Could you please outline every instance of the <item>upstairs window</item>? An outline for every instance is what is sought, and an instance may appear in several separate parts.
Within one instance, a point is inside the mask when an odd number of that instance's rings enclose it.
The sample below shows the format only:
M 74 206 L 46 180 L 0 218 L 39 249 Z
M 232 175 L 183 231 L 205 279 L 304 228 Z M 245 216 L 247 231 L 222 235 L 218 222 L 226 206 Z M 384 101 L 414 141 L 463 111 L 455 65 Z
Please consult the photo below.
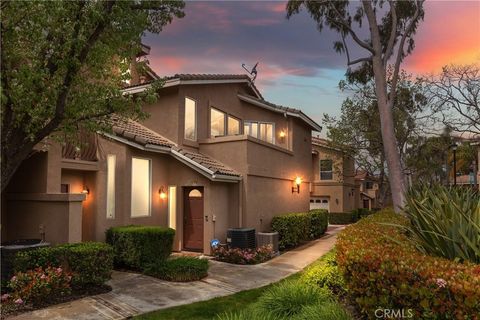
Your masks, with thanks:
M 366 189 L 373 189 L 373 182 L 371 181 L 366 181 L 365 185 L 366 183 Z
M 222 136 L 226 135 L 225 134 L 225 121 L 226 117 L 225 113 L 213 108 L 211 108 L 210 121 L 210 133 L 211 137 Z
M 331 160 L 320 160 L 320 180 L 332 180 L 333 178 L 333 161 Z
M 244 127 L 244 133 L 251 136 L 270 143 L 274 144 L 274 124 L 272 123 L 262 122 L 258 122 L 246 121 Z
M 240 134 L 240 120 L 237 119 L 231 116 L 228 116 L 228 121 L 227 125 L 228 131 L 228 135 L 236 135 Z
M 191 140 L 195 141 L 196 139 L 196 102 L 193 100 L 189 98 L 185 98 L 185 130 L 184 135 L 185 139 Z

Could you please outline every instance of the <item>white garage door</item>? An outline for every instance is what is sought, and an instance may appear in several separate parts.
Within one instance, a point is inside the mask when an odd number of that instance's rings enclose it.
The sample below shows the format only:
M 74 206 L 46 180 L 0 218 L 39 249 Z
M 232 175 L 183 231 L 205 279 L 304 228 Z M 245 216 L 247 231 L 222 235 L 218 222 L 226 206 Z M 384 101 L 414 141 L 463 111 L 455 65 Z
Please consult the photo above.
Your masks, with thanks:
M 329 211 L 329 198 L 325 197 L 321 198 L 312 198 L 310 201 L 310 209 L 325 209 Z

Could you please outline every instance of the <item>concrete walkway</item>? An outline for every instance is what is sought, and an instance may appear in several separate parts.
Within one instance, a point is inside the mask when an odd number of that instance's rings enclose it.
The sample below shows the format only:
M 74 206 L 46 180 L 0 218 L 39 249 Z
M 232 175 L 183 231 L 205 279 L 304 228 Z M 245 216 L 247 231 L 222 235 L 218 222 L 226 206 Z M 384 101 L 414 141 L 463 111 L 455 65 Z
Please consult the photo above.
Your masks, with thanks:
M 217 297 L 229 295 L 241 291 L 260 287 L 280 280 L 299 271 L 320 257 L 334 246 L 337 234 L 344 226 L 330 226 L 325 236 L 293 250 L 287 252 L 267 262 L 257 265 L 234 265 L 210 260 L 209 276 L 201 281 L 182 283 L 168 282 L 139 274 L 115 271 L 108 284 L 113 288 L 111 292 L 94 296 L 88 297 L 23 314 L 8 319 L 22 320 L 43 319 L 55 320 L 72 319 L 79 320 L 122 319 L 160 309 L 207 300 Z

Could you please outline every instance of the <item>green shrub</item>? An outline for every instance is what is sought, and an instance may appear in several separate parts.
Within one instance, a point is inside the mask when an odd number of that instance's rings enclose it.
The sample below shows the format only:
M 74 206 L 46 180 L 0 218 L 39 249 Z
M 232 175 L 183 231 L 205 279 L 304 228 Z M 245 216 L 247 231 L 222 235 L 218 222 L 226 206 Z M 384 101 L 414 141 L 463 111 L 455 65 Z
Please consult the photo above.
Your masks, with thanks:
M 245 310 L 247 311 L 235 312 L 225 312 L 218 315 L 216 319 L 219 320 L 254 320 L 252 319 L 259 320 L 276 320 L 277 318 L 264 314 L 258 314 L 249 310 Z
M 219 246 L 213 250 L 213 254 L 216 260 L 234 264 L 255 264 L 262 263 L 269 260 L 274 257 L 275 253 L 271 245 L 266 245 L 254 249 L 228 248 L 228 249 L 223 246 Z
M 353 211 L 351 212 L 330 212 L 329 215 L 329 224 L 351 224 L 357 222 L 359 219 L 359 215 L 358 211 Z
M 356 215 L 358 219 L 364 218 L 365 217 L 373 213 L 375 211 L 364 208 L 358 208 L 351 211 L 354 215 Z
M 329 301 L 332 299 L 330 292 L 326 289 L 308 285 L 299 281 L 285 281 L 274 286 L 266 291 L 258 300 L 258 314 L 271 316 L 277 319 L 290 318 L 300 313 L 305 306 L 312 305 Z
M 466 188 L 449 188 L 437 185 L 433 186 L 422 185 L 409 190 L 406 199 L 406 205 L 404 211 L 412 224 L 408 229 L 418 249 L 426 253 L 450 259 L 468 260 L 480 264 L 480 194 Z
M 301 313 L 294 319 L 296 320 L 351 320 L 352 318 L 342 305 L 338 303 L 334 302 L 324 302 L 317 304 L 306 306 L 302 309 Z
M 167 257 L 171 254 L 175 232 L 174 229 L 155 226 L 124 226 L 120 227 L 115 227 L 111 228 L 106 231 L 106 241 L 114 247 L 114 259 L 115 265 L 130 268 L 136 270 L 142 270 L 148 264 L 167 259 Z
M 292 213 L 273 217 L 271 225 L 272 225 L 272 230 L 279 233 L 279 248 L 282 250 L 287 248 L 291 248 L 299 245 L 303 241 L 308 240 L 308 236 L 310 232 L 310 219 L 308 215 L 304 213 Z
M 342 296 L 346 294 L 345 287 L 345 283 L 342 275 L 338 268 L 335 258 L 335 252 L 336 251 L 332 250 L 325 255 L 318 263 L 314 264 L 306 269 L 302 274 L 300 280 L 308 284 L 326 288 L 330 290 L 334 294 L 337 296 Z
M 177 258 L 168 259 L 164 261 L 160 261 L 156 263 L 152 263 L 146 266 L 145 273 L 152 276 L 169 281 L 183 282 L 199 280 L 207 276 L 208 274 L 209 262 L 205 259 L 201 259 L 193 257 L 175 257 Z
M 49 266 L 61 266 L 68 271 L 72 272 L 72 286 L 76 288 L 87 288 L 91 286 L 100 286 L 110 279 L 113 266 L 113 252 L 112 247 L 105 243 L 93 242 L 83 242 L 85 243 L 64 244 L 53 247 L 47 247 L 34 250 L 19 252 L 15 258 L 14 269 L 17 272 L 24 272 L 40 267 L 45 268 Z
M 415 312 L 414 319 L 475 319 L 475 315 L 480 314 L 480 266 L 470 263 L 459 263 L 442 258 L 426 255 L 418 251 L 403 231 L 394 225 L 408 226 L 408 219 L 389 210 L 384 211 L 371 215 L 348 227 L 338 235 L 336 246 L 338 267 L 344 277 L 349 298 L 358 304 L 358 308 L 366 317 L 374 318 L 374 311 L 378 308 L 411 309 Z
M 313 209 L 315 210 L 310 210 L 308 214 L 310 218 L 310 238 L 314 239 L 318 238 L 323 235 L 326 231 L 328 226 L 328 211 L 324 209 Z

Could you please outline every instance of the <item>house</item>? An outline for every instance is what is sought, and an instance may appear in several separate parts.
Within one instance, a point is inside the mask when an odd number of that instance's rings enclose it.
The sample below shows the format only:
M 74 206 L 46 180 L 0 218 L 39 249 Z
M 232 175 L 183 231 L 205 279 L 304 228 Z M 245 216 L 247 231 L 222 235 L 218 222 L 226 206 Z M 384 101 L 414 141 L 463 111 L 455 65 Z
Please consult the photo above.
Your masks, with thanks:
M 327 140 L 317 137 L 312 137 L 312 152 L 313 174 L 313 179 L 310 192 L 310 208 L 315 209 L 319 208 L 328 210 L 331 212 L 346 212 L 357 208 L 358 198 L 358 192 L 354 178 L 355 174 L 354 163 L 354 159 L 338 149 L 331 146 Z
M 269 230 L 272 216 L 290 212 L 308 211 L 310 195 L 308 187 L 312 179 L 312 131 L 320 131 L 321 127 L 300 110 L 281 106 L 266 101 L 247 75 L 178 74 L 167 78 L 159 93 L 159 99 L 153 104 L 144 106 L 144 110 L 151 116 L 141 122 L 114 115 L 110 119 L 114 131 L 82 136 L 84 143 L 82 148 L 59 144 L 52 139 L 42 142 L 18 170 L 5 192 L 2 214 L 2 241 L 23 238 L 42 238 L 52 243 L 88 241 L 104 241 L 107 228 L 131 224 L 167 226 L 176 229 L 174 249 L 210 253 L 210 241 L 215 238 L 225 241 L 227 228 L 236 227 L 252 227 L 259 231 Z M 148 88 L 152 79 L 144 79 L 123 89 L 128 93 L 137 94 Z M 336 205 L 332 197 L 334 210 L 347 210 Z M 342 189 L 342 195 L 348 195 L 350 191 Z M 156 78 L 155 73 L 150 73 L 149 78 Z
M 370 175 L 365 171 L 359 171 L 355 176 L 355 182 L 359 191 L 359 198 L 358 207 L 361 208 L 373 209 L 379 207 L 379 200 L 378 202 L 379 194 L 379 186 L 378 179 Z

